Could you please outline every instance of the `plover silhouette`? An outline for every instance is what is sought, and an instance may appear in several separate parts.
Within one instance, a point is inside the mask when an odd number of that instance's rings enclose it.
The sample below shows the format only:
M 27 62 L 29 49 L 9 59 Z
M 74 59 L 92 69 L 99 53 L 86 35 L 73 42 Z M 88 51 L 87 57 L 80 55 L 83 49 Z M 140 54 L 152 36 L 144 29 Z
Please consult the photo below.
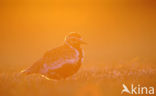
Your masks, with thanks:
M 70 76 L 71 76 L 79 70 L 81 65 L 83 61 L 83 51 L 81 47 L 81 44 L 86 44 L 82 39 L 81 35 L 75 32 L 71 32 L 65 37 L 64 44 L 53 49 L 45 53 L 41 59 L 40 59 L 31 66 L 23 71 L 22 74 L 27 75 L 34 73 L 38 73 L 51 79 L 54 79 L 59 80 L 64 79 Z

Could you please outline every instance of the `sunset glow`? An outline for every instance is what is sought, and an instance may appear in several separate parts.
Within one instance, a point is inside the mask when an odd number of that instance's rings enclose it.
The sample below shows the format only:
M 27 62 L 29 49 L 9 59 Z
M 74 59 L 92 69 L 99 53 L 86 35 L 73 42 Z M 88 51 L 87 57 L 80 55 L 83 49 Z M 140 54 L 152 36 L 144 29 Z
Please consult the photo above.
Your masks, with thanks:
M 0 0 L 0 14 L 1 12 L 0 21 L 0 62 L 0 96 L 121 96 L 122 84 L 125 83 L 129 86 L 133 83 L 135 85 L 148 86 L 154 86 L 156 91 L 155 74 L 156 76 L 156 12 L 155 1 L 151 0 L 80 0 Z M 46 52 L 63 44 L 65 36 L 71 32 L 76 32 L 81 34 L 82 38 L 88 44 L 80 46 L 84 49 L 84 60 L 78 72 L 64 80 L 59 81 L 50 79 L 43 75 L 38 74 L 34 74 L 27 76 L 17 76 L 20 71 L 29 67 L 42 57 Z M 122 95 L 127 95 L 127 93 L 123 93 Z

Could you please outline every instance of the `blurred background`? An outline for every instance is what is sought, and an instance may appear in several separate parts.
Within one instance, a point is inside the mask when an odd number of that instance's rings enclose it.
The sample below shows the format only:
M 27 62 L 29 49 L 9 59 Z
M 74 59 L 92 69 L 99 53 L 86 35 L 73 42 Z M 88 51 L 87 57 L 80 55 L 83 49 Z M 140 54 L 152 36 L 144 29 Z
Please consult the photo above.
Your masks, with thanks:
M 131 84 L 143 86 L 156 86 L 156 14 L 156 0 L 0 0 L 0 95 L 3 96 L 119 96 L 123 95 L 127 96 L 129 94 L 121 94 L 121 90 L 123 89 L 122 84 L 124 84 L 130 88 Z M 79 32 L 88 44 L 83 46 L 85 53 L 84 62 L 78 73 L 62 81 L 48 80 L 36 74 L 23 77 L 17 77 L 17 73 L 31 65 L 37 60 L 42 57 L 44 53 L 58 46 L 63 43 L 65 35 L 70 32 Z
M 85 50 L 85 60 L 82 68 L 93 67 L 97 67 L 104 68 L 108 66 L 118 66 L 118 64 L 128 64 L 132 65 L 137 63 L 142 64 L 156 64 L 156 4 L 155 0 L 65 0 L 1 0 L 0 3 L 0 72 L 9 72 L 18 71 L 31 65 L 37 60 L 42 57 L 45 52 L 63 43 L 64 36 L 70 32 L 79 32 L 87 43 L 89 45 L 82 46 Z

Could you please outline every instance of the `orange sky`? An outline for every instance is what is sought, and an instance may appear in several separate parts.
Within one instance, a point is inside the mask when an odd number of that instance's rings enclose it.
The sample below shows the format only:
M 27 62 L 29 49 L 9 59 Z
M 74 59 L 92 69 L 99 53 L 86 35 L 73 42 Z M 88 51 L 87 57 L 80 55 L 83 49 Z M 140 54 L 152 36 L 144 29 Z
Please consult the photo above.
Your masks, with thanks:
M 122 0 L 117 1 L 115 0 L 107 1 L 107 0 L 103 2 L 99 0 L 85 0 L 69 0 L 65 1 L 61 0 L 57 1 L 43 0 L 2 0 L 1 7 L 0 26 L 0 59 L 0 70 L 13 69 L 18 66 L 23 68 L 30 65 L 42 56 L 46 51 L 51 49 L 61 44 L 63 40 L 65 35 L 69 32 L 77 32 L 81 33 L 84 39 L 88 42 L 88 46 L 83 46 L 85 49 L 86 55 L 84 64 L 88 66 L 89 65 L 95 66 L 102 65 L 117 64 L 123 62 L 128 62 L 134 59 L 134 58 L 138 58 L 141 62 L 145 62 L 156 63 L 156 38 L 155 40 L 156 34 L 156 13 L 155 11 L 156 9 L 154 5 L 155 2 L 151 0 L 147 2 L 139 1 L 139 0 L 135 2 L 135 0 L 126 2 Z

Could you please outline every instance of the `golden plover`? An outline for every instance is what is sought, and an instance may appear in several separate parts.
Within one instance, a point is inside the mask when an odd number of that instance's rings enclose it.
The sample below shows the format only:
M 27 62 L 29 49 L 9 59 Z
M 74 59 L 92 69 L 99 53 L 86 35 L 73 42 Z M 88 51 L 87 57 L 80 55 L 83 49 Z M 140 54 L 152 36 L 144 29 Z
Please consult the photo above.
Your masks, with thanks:
M 82 39 L 79 33 L 72 32 L 66 36 L 65 39 L 64 43 L 63 45 L 53 49 L 45 53 L 43 57 L 39 60 L 36 62 L 31 66 L 22 72 L 22 74 L 29 75 L 27 74 L 37 73 L 41 74 L 49 78 L 58 80 L 63 79 L 72 75 L 78 71 L 80 67 L 83 60 L 83 51 L 81 47 L 79 46 L 82 44 L 86 44 Z

